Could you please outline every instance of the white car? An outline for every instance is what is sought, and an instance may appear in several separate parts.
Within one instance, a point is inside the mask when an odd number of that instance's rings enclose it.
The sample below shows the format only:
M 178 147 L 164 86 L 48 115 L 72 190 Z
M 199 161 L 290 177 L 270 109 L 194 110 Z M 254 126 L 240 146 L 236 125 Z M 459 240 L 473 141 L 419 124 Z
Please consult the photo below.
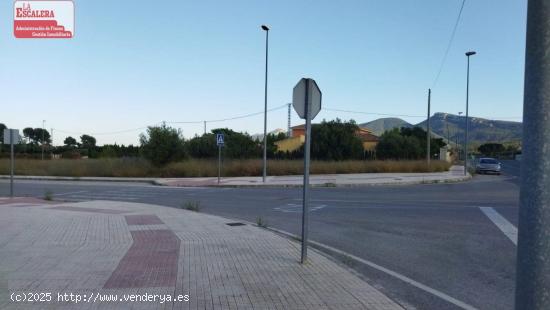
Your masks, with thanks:
M 495 159 L 493 158 L 480 158 L 476 166 L 476 173 L 482 174 L 485 173 L 492 173 L 501 174 L 501 163 Z

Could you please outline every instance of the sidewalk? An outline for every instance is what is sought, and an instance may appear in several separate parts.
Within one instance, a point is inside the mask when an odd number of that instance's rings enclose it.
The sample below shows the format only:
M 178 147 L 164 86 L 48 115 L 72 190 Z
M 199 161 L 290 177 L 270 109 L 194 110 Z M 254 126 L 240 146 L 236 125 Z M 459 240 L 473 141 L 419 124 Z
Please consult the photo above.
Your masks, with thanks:
M 470 175 L 464 176 L 464 166 L 452 166 L 450 170 L 446 172 L 426 173 L 374 173 L 352 174 L 310 175 L 310 184 L 314 187 L 339 187 L 362 186 L 385 185 L 397 185 L 416 184 L 439 183 L 458 182 L 470 179 Z M 180 186 L 184 187 L 201 186 L 249 187 L 299 187 L 303 186 L 303 175 L 296 175 L 292 176 L 268 176 L 264 184 L 261 177 L 232 177 L 222 178 L 220 184 L 217 183 L 217 178 L 210 177 L 202 178 L 168 178 L 155 180 L 155 184 L 170 186 Z
M 229 226 L 230 220 L 214 216 L 179 209 L 143 204 L 103 201 L 68 203 L 47 202 L 32 198 L 0 198 L 0 309 L 339 309 L 401 309 L 397 304 L 349 271 L 314 251 L 309 251 L 309 264 L 299 265 L 300 245 L 264 229 L 249 225 Z M 37 298 L 43 301 L 12 302 L 22 296 Z M 101 301 L 108 296 L 116 296 L 119 301 Z M 179 300 L 167 301 L 168 295 Z M 132 297 L 134 301 L 120 301 Z
M 165 186 L 194 187 L 216 186 L 235 187 L 301 187 L 303 184 L 303 175 L 293 175 L 289 176 L 268 176 L 264 184 L 261 177 L 222 177 L 220 184 L 217 183 L 217 177 L 173 178 L 143 178 L 109 177 L 77 177 L 35 176 L 15 176 L 15 180 L 37 180 L 62 181 L 135 182 L 150 183 Z M 464 166 L 452 166 L 450 170 L 446 172 L 426 173 L 378 173 L 344 174 L 310 175 L 310 184 L 314 187 L 339 187 L 362 186 L 385 185 L 399 185 L 416 184 L 439 183 L 458 182 L 470 179 L 470 175 L 464 176 L 463 172 Z M 9 176 L 1 175 L 0 179 L 9 179 Z

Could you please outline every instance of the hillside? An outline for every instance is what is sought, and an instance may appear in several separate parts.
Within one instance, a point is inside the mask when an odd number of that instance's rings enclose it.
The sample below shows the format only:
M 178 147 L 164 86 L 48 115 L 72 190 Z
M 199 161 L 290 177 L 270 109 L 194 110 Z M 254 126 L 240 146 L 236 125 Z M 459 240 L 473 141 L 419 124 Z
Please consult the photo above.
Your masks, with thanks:
M 520 141 L 522 134 L 522 122 L 516 122 L 506 121 L 483 119 L 485 118 L 470 117 L 470 141 L 473 143 L 498 142 L 500 143 L 505 142 Z M 434 136 L 449 137 L 450 141 L 454 142 L 458 140 L 459 143 L 463 143 L 465 127 L 465 117 L 446 113 L 436 113 L 430 118 L 431 128 Z M 414 125 L 398 118 L 381 118 L 358 126 L 371 129 L 375 134 L 380 135 L 385 131 L 394 128 L 415 126 L 419 126 L 426 129 L 426 120 Z
M 399 118 L 380 118 L 373 121 L 361 124 L 359 124 L 359 127 L 366 128 L 370 129 L 374 134 L 379 136 L 385 131 L 395 128 L 408 127 L 412 127 L 413 125 Z

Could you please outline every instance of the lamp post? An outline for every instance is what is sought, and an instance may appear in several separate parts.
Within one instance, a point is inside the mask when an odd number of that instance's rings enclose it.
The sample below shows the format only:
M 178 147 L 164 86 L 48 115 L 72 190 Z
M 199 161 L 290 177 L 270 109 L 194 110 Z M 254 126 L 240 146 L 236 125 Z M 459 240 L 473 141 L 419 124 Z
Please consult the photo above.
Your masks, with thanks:
M 45 120 L 43 120 L 42 129 L 42 145 L 41 156 L 41 160 L 44 160 L 44 141 L 45 137 L 44 133 L 45 129 Z
M 467 75 L 466 96 L 466 120 L 465 118 L 466 123 L 465 132 L 465 162 L 464 175 L 468 175 L 468 144 L 469 124 L 469 120 L 468 116 L 469 110 L 469 76 L 470 60 L 470 56 L 476 55 L 476 51 L 469 51 L 464 54 L 467 56 Z
M 261 25 L 262 30 L 264 30 L 266 34 L 265 63 L 265 72 L 264 105 L 264 130 L 263 153 L 263 171 L 262 180 L 265 184 L 267 172 L 267 94 L 268 72 L 268 49 L 269 27 L 265 25 Z
M 458 129 L 455 133 L 456 146 L 458 155 L 458 160 L 460 160 L 461 156 L 461 146 L 459 144 L 459 131 Z M 458 112 L 459 118 L 460 118 L 463 113 L 464 112 Z

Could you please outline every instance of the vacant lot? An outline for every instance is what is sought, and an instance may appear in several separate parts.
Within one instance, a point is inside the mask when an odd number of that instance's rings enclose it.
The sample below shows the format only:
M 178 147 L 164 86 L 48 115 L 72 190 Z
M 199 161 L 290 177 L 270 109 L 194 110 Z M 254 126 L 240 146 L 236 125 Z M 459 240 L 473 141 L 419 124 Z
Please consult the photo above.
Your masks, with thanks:
M 163 167 L 155 167 L 146 160 L 137 158 L 123 158 L 119 159 L 94 159 L 72 160 L 65 159 L 53 160 L 46 160 L 22 159 L 16 160 L 16 175 L 61 176 L 84 177 L 88 176 L 107 177 L 200 177 L 217 176 L 217 160 L 198 160 L 192 159 L 170 164 Z M 447 171 L 451 164 L 433 160 L 429 168 L 425 161 L 341 161 L 337 162 L 319 161 L 312 161 L 311 168 L 311 174 L 377 173 L 386 172 L 436 172 Z M 223 162 L 223 176 L 260 176 L 262 172 L 262 160 L 228 160 Z M 303 173 L 303 160 L 268 160 L 268 175 L 298 175 Z M 0 174 L 9 175 L 9 159 L 0 159 Z

